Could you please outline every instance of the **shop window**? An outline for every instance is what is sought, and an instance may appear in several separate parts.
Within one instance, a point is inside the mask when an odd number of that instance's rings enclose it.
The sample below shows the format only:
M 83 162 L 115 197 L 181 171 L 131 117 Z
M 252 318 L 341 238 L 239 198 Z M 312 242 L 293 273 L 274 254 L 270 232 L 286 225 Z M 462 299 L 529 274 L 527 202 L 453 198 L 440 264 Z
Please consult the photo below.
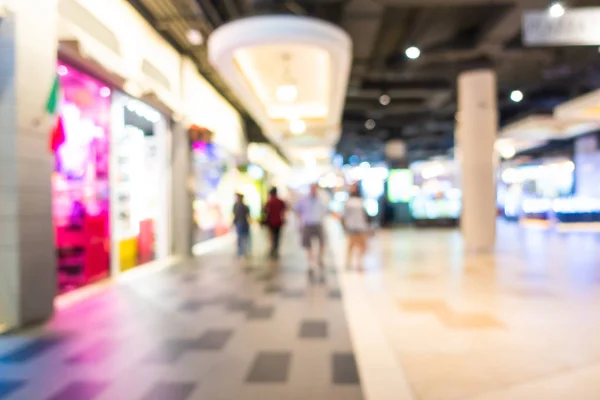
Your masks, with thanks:
M 114 205 L 114 230 L 115 250 L 118 255 L 115 260 L 120 271 L 125 271 L 163 256 L 159 249 L 168 247 L 166 233 L 165 149 L 166 125 L 164 117 L 152 107 L 140 101 L 119 93 L 114 105 L 114 115 L 120 116 L 113 121 L 114 155 L 116 162 Z
M 53 216 L 55 231 L 58 272 L 58 283 L 60 292 L 71 290 L 108 276 L 110 263 L 109 216 L 109 133 L 110 111 L 110 89 L 97 81 L 69 66 L 60 64 L 59 68 L 61 96 L 58 111 L 59 115 L 56 127 L 61 132 L 53 134 L 61 137 L 55 148 L 55 170 L 52 177 L 53 205 Z

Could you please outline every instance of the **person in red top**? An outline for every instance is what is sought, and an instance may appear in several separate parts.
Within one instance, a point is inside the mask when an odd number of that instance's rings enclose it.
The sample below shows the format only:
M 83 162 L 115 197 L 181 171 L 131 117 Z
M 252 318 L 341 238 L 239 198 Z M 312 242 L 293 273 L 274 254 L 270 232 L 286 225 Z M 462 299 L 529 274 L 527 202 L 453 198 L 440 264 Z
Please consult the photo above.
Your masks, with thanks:
M 278 193 L 276 188 L 272 188 L 269 193 L 269 197 L 264 209 L 264 217 L 265 224 L 269 229 L 271 236 L 271 249 L 270 256 L 276 259 L 279 255 L 279 251 L 281 232 L 283 226 L 285 222 L 285 214 L 287 207 L 285 202 L 278 197 Z

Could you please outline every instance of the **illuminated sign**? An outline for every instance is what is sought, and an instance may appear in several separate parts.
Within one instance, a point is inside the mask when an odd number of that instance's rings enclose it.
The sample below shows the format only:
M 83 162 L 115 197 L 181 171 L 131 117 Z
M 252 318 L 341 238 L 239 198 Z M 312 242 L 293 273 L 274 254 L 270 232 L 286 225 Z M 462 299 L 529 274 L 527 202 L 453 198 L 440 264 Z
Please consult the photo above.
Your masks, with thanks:
M 546 10 L 528 11 L 523 14 L 523 43 L 527 46 L 567 46 L 600 45 L 600 7 L 585 7 L 581 8 L 567 9 L 562 16 L 554 16 Z
M 192 143 L 198 142 L 205 143 L 211 143 L 212 141 L 213 133 L 209 129 L 196 125 L 192 125 L 188 130 L 188 134 L 190 139 Z
M 396 169 L 389 172 L 387 187 L 388 191 L 388 201 L 392 203 L 406 203 L 410 201 L 412 196 L 412 189 L 414 180 L 412 171 L 409 169 Z

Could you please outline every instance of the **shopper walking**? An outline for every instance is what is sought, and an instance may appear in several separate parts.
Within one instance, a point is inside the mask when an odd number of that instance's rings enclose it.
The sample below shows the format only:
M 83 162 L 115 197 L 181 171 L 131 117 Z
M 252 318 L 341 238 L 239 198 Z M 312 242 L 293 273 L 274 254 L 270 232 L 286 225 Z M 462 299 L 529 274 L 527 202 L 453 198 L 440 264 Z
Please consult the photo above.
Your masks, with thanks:
M 347 237 L 347 266 L 348 270 L 352 270 L 354 252 L 358 252 L 358 270 L 364 271 L 363 263 L 366 250 L 368 237 L 371 227 L 370 218 L 366 212 L 364 200 L 361 195 L 360 189 L 358 185 L 353 185 L 350 190 L 350 196 L 345 204 L 342 221 Z
M 233 208 L 234 225 L 237 235 L 237 246 L 238 256 L 242 258 L 247 256 L 250 231 L 250 211 L 248 206 L 244 202 L 244 196 L 239 193 L 236 196 L 236 201 Z
M 270 256 L 273 258 L 278 258 L 279 256 L 280 241 L 282 228 L 285 222 L 285 214 L 287 207 L 285 202 L 279 198 L 277 188 L 273 187 L 270 191 L 268 200 L 265 205 L 264 210 L 264 222 L 269 230 L 271 239 L 271 245 Z
M 299 217 L 301 229 L 302 244 L 307 253 L 308 261 L 308 271 L 310 279 L 314 278 L 315 270 L 315 264 L 318 262 L 322 272 L 324 272 L 324 261 L 325 243 L 323 222 L 327 214 L 328 208 L 324 201 L 319 196 L 318 187 L 315 183 L 310 186 L 310 191 L 309 195 L 302 198 L 296 203 L 295 210 Z M 312 244 L 313 240 L 318 241 L 318 260 L 315 261 L 313 248 Z

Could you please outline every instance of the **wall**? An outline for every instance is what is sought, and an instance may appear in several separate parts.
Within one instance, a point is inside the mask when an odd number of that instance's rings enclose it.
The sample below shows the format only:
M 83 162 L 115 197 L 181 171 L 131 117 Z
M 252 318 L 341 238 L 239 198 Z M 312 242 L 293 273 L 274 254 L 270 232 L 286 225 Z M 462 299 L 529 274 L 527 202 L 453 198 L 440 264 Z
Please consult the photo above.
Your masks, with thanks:
M 175 111 L 181 111 L 180 55 L 124 0 L 58 0 L 60 20 L 59 29 L 59 40 L 78 40 L 87 56 L 91 57 L 113 72 L 129 80 L 126 89 L 134 96 L 141 96 L 144 91 L 151 90 L 167 105 Z
M 194 64 L 188 59 L 183 59 L 181 76 L 183 85 L 182 92 L 183 100 L 185 105 L 184 112 L 190 123 L 205 127 L 214 132 L 213 142 L 235 156 L 244 156 L 246 146 L 241 118 L 237 112 L 198 72 Z
M 53 169 L 53 160 L 48 148 L 49 123 L 43 120 L 45 104 L 55 75 L 56 61 L 56 0 L 17 0 L 7 2 L 13 13 L 0 23 L 0 324 L 10 328 L 44 320 L 52 314 L 56 285 L 56 273 L 52 219 L 50 176 Z

